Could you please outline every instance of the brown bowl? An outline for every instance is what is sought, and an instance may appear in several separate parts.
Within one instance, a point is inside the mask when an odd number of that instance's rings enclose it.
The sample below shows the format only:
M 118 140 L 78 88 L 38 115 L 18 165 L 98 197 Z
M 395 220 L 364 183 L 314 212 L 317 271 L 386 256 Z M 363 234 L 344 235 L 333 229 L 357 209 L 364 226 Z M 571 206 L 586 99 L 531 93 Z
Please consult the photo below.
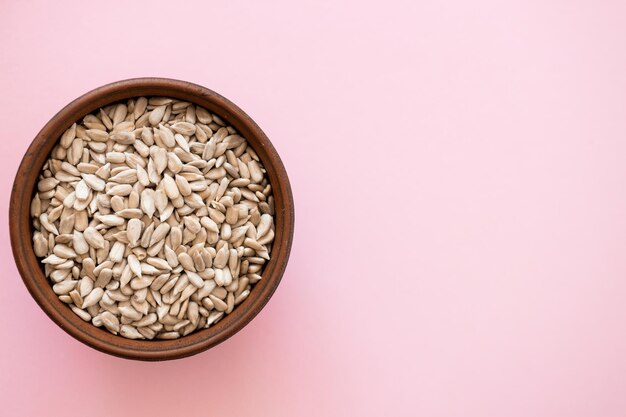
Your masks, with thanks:
M 294 230 L 294 207 L 292 194 L 287 174 L 279 156 L 267 137 L 254 121 L 237 106 L 222 96 L 206 88 L 183 81 L 159 78 L 139 78 L 120 81 L 100 87 L 74 100 L 53 117 L 43 128 L 30 145 L 18 169 L 11 194 L 10 215 L 10 236 L 14 258 L 22 278 L 31 295 L 49 317 L 66 332 L 80 341 L 100 351 L 123 358 L 152 361 L 176 359 L 196 354 L 212 347 L 232 336 L 252 320 L 266 304 L 279 284 L 288 261 Z M 204 107 L 218 115 L 245 136 L 266 168 L 273 191 L 275 202 L 275 240 L 273 244 L 271 260 L 267 263 L 262 273 L 263 279 L 256 284 L 247 299 L 215 325 L 175 340 L 133 340 L 114 335 L 83 320 L 73 313 L 69 307 L 59 300 L 44 274 L 42 265 L 35 255 L 32 243 L 32 226 L 30 216 L 30 202 L 34 194 L 38 176 L 53 147 L 66 129 L 86 115 L 102 107 L 118 101 L 140 96 L 166 96 L 189 101 Z

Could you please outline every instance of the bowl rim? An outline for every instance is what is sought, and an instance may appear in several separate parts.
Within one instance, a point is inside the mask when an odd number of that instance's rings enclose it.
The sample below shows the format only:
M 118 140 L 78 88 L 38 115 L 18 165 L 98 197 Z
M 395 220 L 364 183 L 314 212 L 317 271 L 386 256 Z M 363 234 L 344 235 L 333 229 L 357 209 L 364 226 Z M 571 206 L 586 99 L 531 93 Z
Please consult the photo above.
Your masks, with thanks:
M 50 119 L 33 140 L 25 153 L 16 173 L 11 194 L 9 213 L 10 240 L 14 259 L 21 277 L 30 294 L 45 313 L 68 334 L 83 343 L 104 353 L 128 359 L 152 361 L 177 359 L 197 354 L 218 344 L 232 336 L 248 324 L 266 304 L 280 283 L 288 261 L 293 240 L 295 213 L 292 191 L 285 167 L 270 140 L 255 122 L 242 110 L 228 99 L 205 87 L 181 80 L 153 77 L 121 80 L 98 87 L 73 100 Z M 35 255 L 32 243 L 32 223 L 30 217 L 30 202 L 34 193 L 38 175 L 53 146 L 57 143 L 62 133 L 76 121 L 102 107 L 119 101 L 142 96 L 163 96 L 183 99 L 204 107 L 216 114 L 242 134 L 258 155 L 267 171 L 275 200 L 275 225 L 276 233 L 272 249 L 272 257 L 263 270 L 263 279 L 256 284 L 249 297 L 215 325 L 207 329 L 199 330 L 175 340 L 133 340 L 114 335 L 81 319 L 65 304 L 60 301 L 43 273 L 41 264 Z

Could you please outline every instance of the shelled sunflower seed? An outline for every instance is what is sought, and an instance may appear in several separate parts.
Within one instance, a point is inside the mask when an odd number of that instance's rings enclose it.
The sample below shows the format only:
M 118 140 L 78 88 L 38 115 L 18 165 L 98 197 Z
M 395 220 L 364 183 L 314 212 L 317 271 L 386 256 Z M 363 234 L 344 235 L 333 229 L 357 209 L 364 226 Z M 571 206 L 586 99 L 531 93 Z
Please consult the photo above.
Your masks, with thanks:
M 82 319 L 116 334 L 133 339 L 174 339 L 216 323 L 246 298 L 261 275 L 264 264 L 269 260 L 274 236 L 274 205 L 272 189 L 261 161 L 245 139 L 217 115 L 191 103 L 164 97 L 141 97 L 105 107 L 74 124 L 63 134 L 43 167 L 30 208 L 34 228 L 33 243 L 35 254 L 40 257 L 54 292 Z

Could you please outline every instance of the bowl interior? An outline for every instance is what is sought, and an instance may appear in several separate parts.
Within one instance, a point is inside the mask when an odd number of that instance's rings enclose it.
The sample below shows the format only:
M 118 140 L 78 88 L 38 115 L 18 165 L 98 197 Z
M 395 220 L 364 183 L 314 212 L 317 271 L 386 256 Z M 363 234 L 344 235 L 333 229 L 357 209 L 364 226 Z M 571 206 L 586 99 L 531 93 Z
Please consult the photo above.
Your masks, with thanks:
M 11 196 L 10 219 L 11 242 L 15 259 L 23 280 L 31 294 L 41 307 L 58 325 L 75 338 L 103 352 L 130 359 L 151 360 L 164 360 L 185 357 L 207 349 L 227 339 L 247 324 L 264 306 L 279 284 L 288 259 L 293 235 L 294 221 L 294 209 L 289 181 L 281 160 L 268 138 L 250 117 L 228 100 L 214 92 L 198 85 L 176 80 L 156 78 L 143 78 L 122 81 L 104 86 L 85 94 L 68 105 L 53 117 L 37 136 L 27 151 L 18 170 Z M 32 225 L 29 213 L 30 201 L 34 195 L 37 178 L 52 149 L 64 131 L 86 115 L 115 102 L 139 96 L 165 96 L 188 101 L 210 110 L 236 129 L 246 138 L 263 163 L 272 186 L 275 205 L 275 239 L 272 246 L 272 255 L 262 272 L 263 279 L 255 284 L 249 296 L 231 312 L 210 328 L 197 331 L 175 340 L 133 340 L 114 335 L 80 319 L 54 293 L 43 271 L 43 266 L 36 257 L 32 245 Z

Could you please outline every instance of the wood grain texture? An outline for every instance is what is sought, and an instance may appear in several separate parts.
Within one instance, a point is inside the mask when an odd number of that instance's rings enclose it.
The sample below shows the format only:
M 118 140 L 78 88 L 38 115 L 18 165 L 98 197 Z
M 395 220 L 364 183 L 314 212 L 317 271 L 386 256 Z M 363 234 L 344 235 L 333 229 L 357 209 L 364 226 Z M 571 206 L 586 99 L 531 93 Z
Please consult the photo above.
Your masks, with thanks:
M 85 344 L 103 352 L 123 358 L 150 361 L 177 359 L 196 354 L 217 345 L 233 335 L 251 321 L 270 299 L 280 282 L 289 258 L 294 229 L 294 205 L 289 180 L 281 159 L 268 138 L 253 120 L 238 107 L 222 96 L 206 88 L 183 81 L 160 78 L 137 78 L 112 83 L 98 88 L 74 100 L 53 117 L 38 134 L 26 152 L 17 172 L 12 191 L 10 209 L 10 236 L 14 258 L 23 281 L 31 295 L 48 316 L 67 333 Z M 138 96 L 167 96 L 192 102 L 218 115 L 242 134 L 259 156 L 267 171 L 273 190 L 276 211 L 275 218 L 276 234 L 272 249 L 272 255 L 262 274 L 263 279 L 256 284 L 247 299 L 215 325 L 175 340 L 131 340 L 110 333 L 80 319 L 54 293 L 32 248 L 32 226 L 29 213 L 30 202 L 34 192 L 38 176 L 53 147 L 67 128 L 86 115 L 108 104 Z

